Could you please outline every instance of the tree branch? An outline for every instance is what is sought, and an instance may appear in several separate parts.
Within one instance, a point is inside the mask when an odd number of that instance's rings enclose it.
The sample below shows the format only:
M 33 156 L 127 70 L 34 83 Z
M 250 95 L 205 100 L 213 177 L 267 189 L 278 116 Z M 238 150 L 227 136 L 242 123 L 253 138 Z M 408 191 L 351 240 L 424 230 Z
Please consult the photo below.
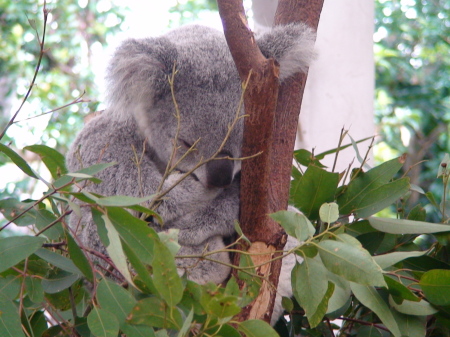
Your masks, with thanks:
M 249 252 L 258 253 L 252 257 L 255 265 L 264 265 L 256 271 L 263 277 L 269 279 L 269 283 L 264 282 L 257 300 L 242 311 L 238 319 L 242 320 L 257 318 L 270 322 L 281 265 L 280 259 L 271 262 L 279 253 L 274 252 L 282 250 L 286 241 L 286 235 L 281 227 L 267 215 L 275 211 L 287 208 L 292 157 L 301 99 L 307 75 L 296 76 L 282 87 L 284 96 L 279 97 L 279 66 L 275 60 L 266 58 L 262 55 L 248 26 L 241 0 L 218 0 L 218 6 L 224 29 L 225 36 L 242 82 L 249 81 L 245 88 L 244 99 L 245 112 L 247 116 L 244 123 L 244 136 L 242 148 L 242 157 L 248 157 L 260 152 L 262 154 L 242 162 L 242 169 L 240 203 L 240 222 L 243 232 L 252 242 Z M 276 24 L 284 24 L 301 20 L 317 27 L 318 16 L 314 19 L 302 20 L 310 14 L 310 7 L 317 11 L 316 5 L 320 4 L 319 14 L 323 0 L 280 1 L 277 12 Z M 234 262 L 238 263 L 239 255 Z

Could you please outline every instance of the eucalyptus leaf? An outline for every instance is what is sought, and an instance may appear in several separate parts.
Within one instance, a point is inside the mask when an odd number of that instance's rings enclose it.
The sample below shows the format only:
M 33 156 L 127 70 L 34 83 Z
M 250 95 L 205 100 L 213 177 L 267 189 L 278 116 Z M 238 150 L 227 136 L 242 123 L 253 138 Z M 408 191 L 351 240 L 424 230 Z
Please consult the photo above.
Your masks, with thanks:
M 93 273 L 92 268 L 83 252 L 70 233 L 66 231 L 66 240 L 70 257 L 74 264 L 87 279 L 92 282 L 94 277 Z
M 153 266 L 153 282 L 160 295 L 162 296 L 169 306 L 174 306 L 180 302 L 182 298 L 184 290 L 181 279 L 178 274 L 174 258 L 167 247 L 162 242 L 155 242 Z
M 238 324 L 238 330 L 244 333 L 248 337 L 278 337 L 278 335 L 275 331 L 267 322 L 260 320 L 247 320 Z
M 19 294 L 20 288 L 22 283 L 21 278 L 18 277 L 14 275 L 8 275 L 4 277 L 0 277 L 0 296 L 2 295 L 11 300 L 15 299 Z
M 333 201 L 339 180 L 339 173 L 331 173 L 315 166 L 309 166 L 302 177 L 297 181 L 292 181 L 290 194 L 292 204 L 303 212 L 305 216 L 312 220 L 318 219 L 320 206 L 324 203 Z
M 397 304 L 390 296 L 389 298 L 389 304 L 399 312 L 404 314 L 416 316 L 425 316 L 432 315 L 438 312 L 438 310 L 424 300 L 416 301 L 412 301 L 404 300 L 401 304 Z
M 20 217 L 13 221 L 17 226 L 27 226 L 35 224 L 36 220 L 37 210 L 33 206 L 35 202 L 21 202 L 14 198 L 7 198 L 0 201 L 0 211 L 6 219 L 11 221 L 18 215 L 24 213 Z
M 98 337 L 117 337 L 119 330 L 119 324 L 115 316 L 111 313 L 106 310 L 98 308 L 94 306 L 93 310 L 90 313 L 87 318 L 87 322 L 90 329 L 93 334 Z
M 130 324 L 146 325 L 152 327 L 158 328 L 181 329 L 183 321 L 179 311 L 176 308 L 170 307 L 161 299 L 154 297 L 149 297 L 139 301 L 133 309 L 130 315 L 128 316 L 127 321 Z
M 425 337 L 426 333 L 427 317 L 421 316 L 415 316 L 403 314 L 396 311 L 392 310 L 393 315 L 403 336 L 412 337 Z
M 27 293 L 31 301 L 35 303 L 40 303 L 44 301 L 44 293 L 43 288 L 41 282 L 41 280 L 37 278 L 27 277 L 25 279 L 25 284 Z
M 61 291 L 66 289 L 73 285 L 81 276 L 77 274 L 73 274 L 66 272 L 62 271 L 58 271 L 55 275 L 51 275 L 47 278 L 42 280 L 42 287 L 44 291 L 49 294 L 53 294 L 60 293 Z
M 309 318 L 315 314 L 319 306 L 327 291 L 328 286 L 327 270 L 318 255 L 314 258 L 305 257 L 304 261 L 300 264 L 297 262 L 292 271 L 292 283 L 294 296 L 305 311 L 307 317 Z
M 125 290 L 124 288 L 113 282 L 106 279 L 102 279 L 99 283 L 97 287 L 97 299 L 102 309 L 105 309 L 116 317 L 120 326 L 124 323 L 126 318 L 136 304 L 137 302 L 134 298 L 129 291 Z
M 20 337 L 25 336 L 22 330 L 21 325 L 18 309 L 13 303 L 10 299 L 6 298 L 1 292 L 0 295 L 0 306 L 1 310 L 0 319 L 0 336 L 5 337 Z
M 117 268 L 124 277 L 130 284 L 134 286 L 128 266 L 126 258 L 122 248 L 122 246 L 119 235 L 107 215 L 102 215 L 102 218 L 105 224 L 106 230 L 107 228 L 107 233 L 109 244 L 106 248 L 109 256 L 112 260 Z
M 426 252 L 416 251 L 413 251 L 409 252 L 396 252 L 379 255 L 373 257 L 374 261 L 381 267 L 379 268 L 385 269 L 395 264 L 408 258 L 422 256 L 426 254 Z
M 5 145 L 0 143 L 0 152 L 2 152 L 11 159 L 12 162 L 26 174 L 31 177 L 36 179 L 40 179 L 40 177 L 27 163 L 22 157 L 9 147 Z
M 337 201 L 341 214 L 350 214 L 361 207 L 359 206 L 366 196 L 389 182 L 400 169 L 405 161 L 405 157 L 399 157 L 384 163 L 366 172 L 360 172 L 357 177 L 352 180 L 342 194 L 338 197 Z M 365 202 L 366 206 L 371 203 L 372 199 L 370 197 L 370 200 Z
M 56 150 L 45 145 L 32 145 L 24 148 L 24 149 L 38 154 L 42 161 L 51 173 L 53 180 L 68 172 L 65 166 L 65 159 L 63 155 Z
M 375 288 L 371 286 L 361 285 L 356 283 L 350 282 L 350 286 L 352 291 L 358 300 L 365 306 L 371 310 L 380 318 L 383 323 L 390 331 L 395 337 L 401 337 L 402 335 L 400 331 L 397 323 L 390 309 L 386 303 L 378 293 Z
M 382 271 L 367 251 L 344 242 L 328 240 L 324 240 L 318 244 L 319 254 L 323 262 L 327 269 L 349 281 L 352 281 L 360 284 L 378 286 L 385 286 L 385 282 L 382 275 Z
M 42 245 L 46 241 L 43 237 L 23 236 L 15 236 L 11 237 L 0 239 L 0 272 L 1 272 L 15 265 L 37 251 Z
M 71 273 L 76 274 L 81 276 L 82 274 L 81 272 L 71 260 L 59 254 L 44 248 L 39 248 L 35 253 L 35 255 L 39 256 L 40 258 L 61 269 Z
M 339 216 L 339 208 L 337 204 L 333 202 L 334 203 L 325 203 L 320 207 L 319 212 L 319 216 L 321 221 L 329 224 L 333 223 L 338 220 Z
M 422 234 L 431 233 L 446 232 L 450 231 L 450 225 L 438 224 L 426 222 L 418 221 L 414 221 L 403 219 L 395 219 L 385 218 L 371 217 L 368 219 L 371 225 L 371 226 L 380 231 L 393 234 Z
M 155 230 L 149 227 L 148 223 L 135 217 L 124 209 L 115 207 L 108 207 L 107 209 L 108 217 L 119 234 L 121 239 L 128 245 L 145 264 L 150 264 L 153 262 L 154 250 L 154 242 L 159 242 L 160 240 Z
M 287 234 L 295 238 L 300 241 L 306 240 L 314 235 L 315 229 L 309 220 L 306 216 L 300 213 L 290 211 L 286 211 L 282 210 L 284 211 L 279 211 L 270 215 L 270 217 L 280 224 L 285 230 Z
M 450 270 L 442 270 L 436 269 L 428 271 L 422 275 L 419 283 L 428 301 L 435 305 L 446 306 L 450 305 Z

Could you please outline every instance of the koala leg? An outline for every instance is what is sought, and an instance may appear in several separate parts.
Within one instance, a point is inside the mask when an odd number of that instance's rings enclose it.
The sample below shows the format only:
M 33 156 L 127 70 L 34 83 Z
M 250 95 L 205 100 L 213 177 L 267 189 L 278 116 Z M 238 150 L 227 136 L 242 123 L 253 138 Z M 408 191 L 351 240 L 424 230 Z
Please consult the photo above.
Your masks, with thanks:
M 190 258 L 181 257 L 176 259 L 179 274 L 181 275 L 186 274 L 189 279 L 200 284 L 205 284 L 208 282 L 212 282 L 217 284 L 221 283 L 227 279 L 231 271 L 230 265 L 231 263 L 228 252 L 222 251 L 207 256 L 208 260 L 206 259 L 195 257 Z M 224 249 L 225 245 L 221 236 L 215 236 L 210 238 L 201 245 L 195 246 L 181 246 L 181 247 L 177 255 L 182 256 L 188 256 L 190 255 L 201 256 L 207 253 L 219 250 Z M 210 261 L 212 260 L 218 261 L 219 262 Z

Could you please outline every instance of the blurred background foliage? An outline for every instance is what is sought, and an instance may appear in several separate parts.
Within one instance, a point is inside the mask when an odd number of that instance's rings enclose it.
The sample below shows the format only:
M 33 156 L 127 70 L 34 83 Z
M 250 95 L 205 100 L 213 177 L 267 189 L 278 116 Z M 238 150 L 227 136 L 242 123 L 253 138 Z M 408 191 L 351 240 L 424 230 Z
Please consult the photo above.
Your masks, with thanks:
M 436 179 L 437 168 L 445 153 L 450 152 L 449 124 L 450 120 L 450 58 L 450 3 L 446 0 L 379 0 L 375 2 L 376 10 L 374 45 L 376 68 L 375 117 L 380 138 L 375 150 L 376 159 L 380 162 L 407 151 L 409 155 L 405 168 L 414 166 L 410 173 L 411 182 L 436 195 L 442 195 L 442 182 Z M 38 79 L 28 102 L 3 140 L 17 148 L 36 143 L 46 144 L 64 153 L 78 130 L 82 127 L 84 115 L 97 110 L 99 93 L 92 67 L 92 56 L 95 51 L 106 46 L 108 39 L 124 29 L 123 20 L 128 10 L 124 5 L 113 0 L 81 0 L 77 2 L 66 0 L 55 0 L 47 3 L 51 10 L 46 35 L 46 50 Z M 39 52 L 39 48 L 34 27 L 42 35 L 42 2 L 31 0 L 10 1 L 0 0 L 0 126 L 2 130 L 24 95 L 33 75 Z M 214 0 L 185 0 L 175 2 L 170 10 L 173 15 L 169 27 L 196 21 L 204 13 L 218 10 Z M 30 187 L 26 182 L 11 180 L 0 185 L 0 196 L 24 193 L 31 196 Z M 40 117 L 24 120 L 70 103 L 84 93 L 82 102 Z M 418 193 L 410 197 L 409 206 L 421 201 Z M 0 176 L 1 171 L 5 158 L 0 157 Z M 427 210 L 431 217 L 436 214 Z

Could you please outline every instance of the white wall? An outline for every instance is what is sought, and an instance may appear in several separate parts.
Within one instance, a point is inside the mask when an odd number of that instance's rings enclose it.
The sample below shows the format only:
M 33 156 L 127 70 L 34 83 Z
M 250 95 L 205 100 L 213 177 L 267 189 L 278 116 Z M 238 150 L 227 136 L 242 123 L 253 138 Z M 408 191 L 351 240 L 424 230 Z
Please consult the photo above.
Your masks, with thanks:
M 346 0 L 325 0 L 320 20 L 316 45 L 320 57 L 310 68 L 301 112 L 297 146 L 310 150 L 314 147 L 316 154 L 336 147 L 342 127 L 349 130 L 350 135 L 356 140 L 374 135 L 373 113 L 374 77 L 373 42 L 374 16 L 374 1 Z M 253 0 L 253 8 L 255 25 L 272 25 L 271 12 L 275 8 L 277 0 Z M 344 170 L 355 156 L 354 152 L 351 148 L 339 155 L 338 171 Z M 360 151 L 363 156 L 370 142 L 366 142 L 360 145 Z M 326 164 L 331 166 L 334 158 L 330 157 Z M 350 143 L 348 137 L 343 144 Z M 358 167 L 358 162 L 355 158 L 355 162 Z

